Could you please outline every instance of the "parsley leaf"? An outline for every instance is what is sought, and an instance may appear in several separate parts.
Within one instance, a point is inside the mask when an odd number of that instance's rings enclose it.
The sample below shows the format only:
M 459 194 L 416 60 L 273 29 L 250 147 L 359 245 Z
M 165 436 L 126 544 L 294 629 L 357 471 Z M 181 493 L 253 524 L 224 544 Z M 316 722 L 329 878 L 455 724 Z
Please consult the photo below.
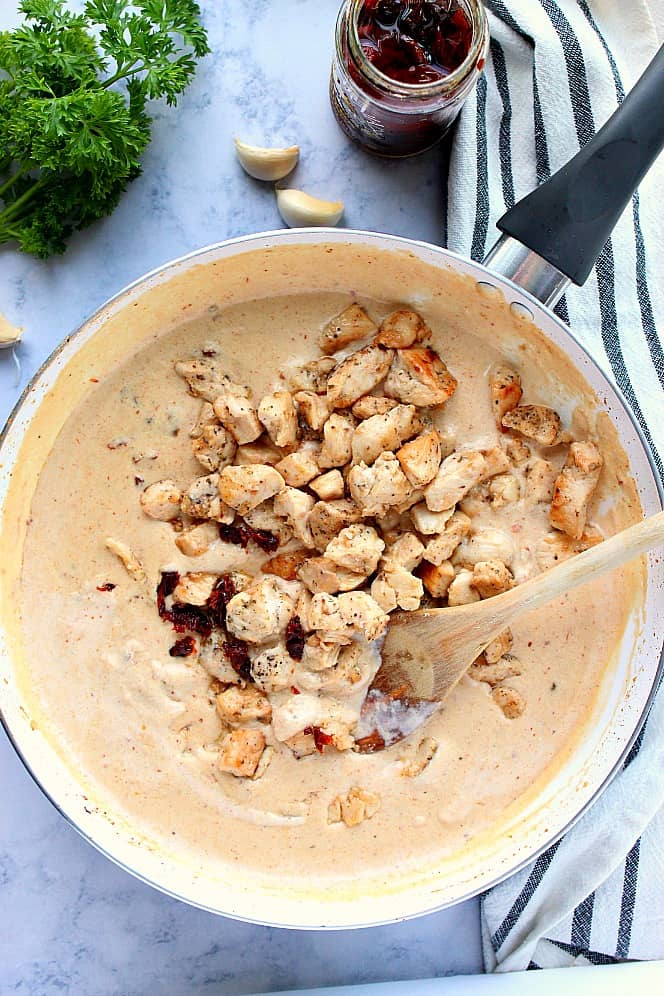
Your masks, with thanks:
M 0 32 L 0 243 L 17 243 L 20 249 L 42 258 L 64 251 L 70 234 L 113 212 L 127 184 L 141 173 L 140 157 L 151 139 L 151 122 L 146 109 L 149 101 L 163 97 L 172 106 L 194 76 L 196 61 L 210 51 L 197 2 L 185 0 L 88 0 L 81 14 L 71 13 L 65 0 L 22 0 L 19 7 L 26 21 L 12 32 Z

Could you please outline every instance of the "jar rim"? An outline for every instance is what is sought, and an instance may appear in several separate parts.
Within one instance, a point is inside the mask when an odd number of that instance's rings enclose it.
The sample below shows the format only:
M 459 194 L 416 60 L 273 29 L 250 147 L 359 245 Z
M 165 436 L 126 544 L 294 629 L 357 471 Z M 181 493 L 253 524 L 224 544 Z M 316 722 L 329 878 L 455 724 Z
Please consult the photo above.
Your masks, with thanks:
M 370 80 L 377 88 L 389 92 L 390 96 L 417 97 L 430 98 L 456 89 L 476 67 L 481 58 L 486 57 L 486 50 L 488 46 L 488 22 L 482 0 L 458 0 L 470 17 L 472 29 L 472 39 L 470 48 L 464 60 L 453 72 L 438 80 L 417 84 L 398 81 L 379 70 L 367 57 L 361 45 L 358 28 L 358 17 L 365 0 L 346 0 L 340 11 L 337 27 L 339 35 L 346 31 L 351 54 L 366 78 Z

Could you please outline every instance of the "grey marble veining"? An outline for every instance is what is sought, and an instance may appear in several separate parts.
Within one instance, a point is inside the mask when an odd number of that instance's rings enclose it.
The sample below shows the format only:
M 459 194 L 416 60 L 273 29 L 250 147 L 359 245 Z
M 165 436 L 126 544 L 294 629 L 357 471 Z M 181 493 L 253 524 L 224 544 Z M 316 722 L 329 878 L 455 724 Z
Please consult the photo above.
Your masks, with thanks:
M 391 162 L 372 159 L 350 145 L 335 125 L 328 103 L 327 79 L 338 0 L 208 0 L 202 4 L 214 54 L 203 62 L 195 81 L 175 112 L 158 106 L 143 175 L 132 184 L 115 214 L 76 237 L 65 256 L 45 263 L 0 248 L 0 312 L 27 330 L 18 352 L 22 371 L 19 379 L 8 350 L 0 354 L 0 422 L 5 420 L 25 383 L 56 344 L 113 293 L 149 269 L 183 253 L 224 238 L 282 226 L 270 186 L 248 180 L 234 159 L 232 135 L 261 143 L 298 142 L 303 156 L 293 185 L 346 203 L 345 225 L 406 235 L 436 242 L 442 238 L 442 160 L 436 151 L 412 161 Z M 83 996 L 239 993 L 480 971 L 478 914 L 475 902 L 409 923 L 357 932 L 292 932 L 245 925 L 188 908 L 134 880 L 86 844 L 51 807 L 25 772 L 3 733 L 0 738 L 0 992 L 46 996 L 56 992 Z M 0 30 L 16 23 L 14 0 L 0 0 Z

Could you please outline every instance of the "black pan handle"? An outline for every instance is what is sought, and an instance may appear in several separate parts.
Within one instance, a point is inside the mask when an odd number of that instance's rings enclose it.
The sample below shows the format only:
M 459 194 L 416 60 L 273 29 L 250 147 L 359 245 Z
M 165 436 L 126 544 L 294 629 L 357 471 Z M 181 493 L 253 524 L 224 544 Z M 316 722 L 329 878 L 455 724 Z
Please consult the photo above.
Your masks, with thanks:
M 620 106 L 596 135 L 574 158 L 547 181 L 519 202 L 498 221 L 497 227 L 536 253 L 576 284 L 583 284 L 633 193 L 664 146 L 664 46 L 662 46 L 642 76 Z

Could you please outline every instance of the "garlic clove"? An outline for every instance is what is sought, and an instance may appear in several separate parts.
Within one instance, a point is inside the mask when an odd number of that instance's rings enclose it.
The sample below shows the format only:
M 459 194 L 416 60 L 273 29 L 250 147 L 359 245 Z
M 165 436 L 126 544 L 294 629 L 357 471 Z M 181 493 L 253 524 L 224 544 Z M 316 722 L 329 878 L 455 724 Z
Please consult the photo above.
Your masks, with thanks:
M 16 344 L 21 340 L 23 329 L 12 325 L 0 314 L 0 349 L 11 347 Z
M 236 138 L 234 139 L 237 157 L 244 170 L 251 176 L 257 179 L 267 181 L 274 181 L 284 178 L 296 167 L 299 157 L 299 147 L 295 145 L 287 148 L 266 148 L 249 145 Z
M 276 189 L 278 209 L 285 223 L 291 228 L 300 227 L 308 227 L 335 226 L 340 220 L 344 210 L 344 204 L 340 201 L 329 201 L 316 198 L 302 191 L 291 189 Z

